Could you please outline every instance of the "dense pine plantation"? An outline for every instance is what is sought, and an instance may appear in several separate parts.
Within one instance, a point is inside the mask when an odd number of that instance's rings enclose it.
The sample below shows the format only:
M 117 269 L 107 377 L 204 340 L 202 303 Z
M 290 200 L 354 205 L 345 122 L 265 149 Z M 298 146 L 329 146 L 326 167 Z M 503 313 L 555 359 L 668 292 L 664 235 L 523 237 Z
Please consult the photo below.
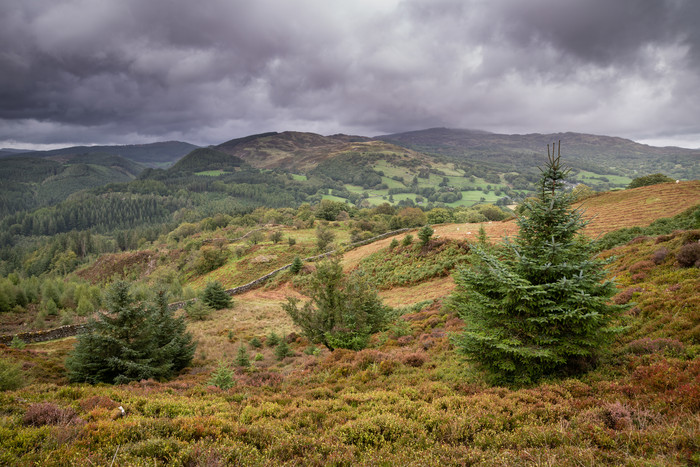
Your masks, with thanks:
M 688 196 L 689 185 L 671 185 L 682 191 L 688 211 L 669 219 L 645 218 L 632 230 L 606 230 L 597 257 L 606 262 L 605 277 L 616 281 L 616 292 L 609 302 L 624 309 L 610 324 L 622 328 L 585 371 L 572 376 L 559 371 L 530 384 L 492 385 L 487 374 L 456 352 L 466 326 L 451 303 L 457 272 L 475 263 L 473 248 L 504 256 L 501 236 L 515 225 L 512 219 L 490 221 L 487 216 L 508 215 L 495 206 L 456 209 L 380 206 L 360 208 L 329 199 L 293 208 L 259 208 L 238 214 L 186 217 L 176 225 L 164 225 L 150 232 L 123 229 L 123 249 L 110 234 L 73 232 L 58 235 L 41 248 L 27 247 L 28 256 L 0 280 L 0 323 L 4 334 L 86 321 L 97 310 L 116 310 L 102 290 L 128 280 L 132 301 L 122 300 L 146 341 L 159 334 L 154 324 L 143 325 L 147 310 L 159 310 L 172 330 L 185 325 L 197 346 L 190 355 L 185 333 L 181 342 L 186 365 L 172 367 L 173 379 L 166 375 L 158 345 L 150 345 L 135 370 L 151 371 L 152 378 L 131 377 L 117 385 L 74 383 L 81 367 L 65 363 L 82 351 L 75 336 L 45 343 L 0 345 L 0 464 L 7 465 L 526 465 L 691 465 L 700 463 L 700 255 L 700 210 Z M 338 348 L 332 351 L 310 338 L 283 309 L 288 297 L 304 301 L 311 296 L 324 263 L 305 259 L 333 250 L 346 274 L 353 271 L 371 282 L 383 302 L 393 304 L 357 350 Z M 240 286 L 292 262 L 296 266 L 281 272 L 261 287 L 237 295 L 219 307 L 222 289 Z M 629 194 L 650 200 L 667 199 L 670 184 L 632 189 Z M 600 208 L 620 213 L 619 200 L 605 205 L 605 194 L 590 199 L 591 212 Z M 169 315 L 162 302 L 166 293 L 169 301 L 197 299 Z M 371 238 L 397 228 L 410 228 L 377 241 Z M 24 268 L 41 266 L 44 275 L 31 277 Z M 478 219 L 476 223 L 463 223 L 470 215 Z M 432 223 L 431 233 L 419 227 Z

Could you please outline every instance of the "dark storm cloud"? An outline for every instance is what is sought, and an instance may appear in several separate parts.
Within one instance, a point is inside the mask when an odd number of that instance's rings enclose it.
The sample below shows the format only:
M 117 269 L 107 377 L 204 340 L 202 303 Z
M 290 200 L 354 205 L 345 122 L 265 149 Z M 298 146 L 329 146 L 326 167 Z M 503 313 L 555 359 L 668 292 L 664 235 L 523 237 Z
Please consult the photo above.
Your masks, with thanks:
M 582 0 L 479 1 L 433 0 L 327 2 L 320 0 L 273 1 L 95 0 L 4 0 L 0 10 L 0 140 L 30 143 L 110 142 L 179 139 L 207 145 L 254 132 L 291 129 L 312 131 L 375 134 L 436 126 L 466 127 L 509 132 L 583 131 L 643 138 L 683 135 L 700 140 L 700 103 L 694 98 L 700 77 L 700 34 L 697 27 L 700 1 Z

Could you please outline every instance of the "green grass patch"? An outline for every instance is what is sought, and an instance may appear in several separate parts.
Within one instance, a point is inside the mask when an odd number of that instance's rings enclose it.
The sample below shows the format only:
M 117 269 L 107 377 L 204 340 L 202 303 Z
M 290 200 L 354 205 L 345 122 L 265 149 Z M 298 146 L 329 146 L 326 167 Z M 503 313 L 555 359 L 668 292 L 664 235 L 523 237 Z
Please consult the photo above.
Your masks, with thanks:
M 203 171 L 195 173 L 195 175 L 206 176 L 218 176 L 226 174 L 228 172 L 221 170 L 206 170 L 208 171 Z

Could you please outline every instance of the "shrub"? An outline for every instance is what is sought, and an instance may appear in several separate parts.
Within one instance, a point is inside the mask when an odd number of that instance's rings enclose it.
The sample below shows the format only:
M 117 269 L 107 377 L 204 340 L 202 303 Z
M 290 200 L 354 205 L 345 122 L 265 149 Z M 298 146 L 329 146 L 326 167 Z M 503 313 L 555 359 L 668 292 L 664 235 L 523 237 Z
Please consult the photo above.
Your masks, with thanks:
M 323 226 L 319 226 L 316 231 L 317 245 L 319 252 L 325 252 L 330 248 L 331 244 L 335 239 L 335 234 L 328 228 Z
M 117 408 L 119 404 L 106 396 L 101 396 L 97 395 L 91 397 L 87 399 L 81 400 L 79 404 L 81 411 L 88 412 L 96 408 L 101 408 L 112 409 Z
M 46 425 L 66 425 L 78 423 L 81 421 L 78 417 L 74 409 L 70 408 L 62 408 L 53 403 L 47 402 L 44 402 L 31 405 L 27 410 L 22 420 L 25 425 L 36 426 L 38 427 Z
M 296 239 L 293 237 L 288 237 L 288 244 L 289 246 L 293 246 L 296 245 Z
M 215 247 L 205 247 L 200 250 L 199 255 L 193 266 L 194 270 L 199 274 L 205 274 L 222 266 L 227 262 L 231 252 L 228 249 Z
M 427 359 L 427 354 L 419 352 L 415 352 L 403 356 L 401 360 L 405 365 L 413 367 L 421 367 L 425 363 Z
M 389 245 L 389 250 L 391 251 L 398 247 L 399 243 L 397 239 L 395 238 L 393 238 Z
M 245 380 L 245 384 L 251 386 L 257 387 L 266 386 L 274 386 L 282 382 L 282 376 L 278 373 L 271 372 L 267 371 L 259 371 L 261 372 L 256 372 L 248 376 Z
M 413 242 L 413 236 L 409 234 L 405 236 L 402 241 L 402 245 L 405 247 L 410 246 Z
M 682 246 L 679 251 L 676 255 L 676 259 L 681 267 L 700 267 L 700 243 L 690 243 Z
M 654 263 L 656 265 L 660 265 L 666 258 L 669 252 L 667 248 L 663 247 L 657 250 L 652 254 L 651 259 Z
M 203 321 L 209 319 L 214 309 L 202 300 L 196 300 L 196 301 L 187 303 L 185 306 L 185 310 L 188 318 L 192 320 L 199 321 Z
M 232 302 L 231 298 L 226 292 L 221 283 L 217 281 L 213 281 L 208 283 L 202 294 L 201 299 L 204 303 L 212 308 L 217 310 L 232 307 Z
M 248 243 L 251 245 L 256 245 L 264 240 L 264 235 L 261 231 L 257 230 L 255 231 L 250 232 L 247 238 Z
M 222 359 L 218 364 L 217 368 L 212 374 L 208 382 L 209 385 L 215 386 L 223 390 L 227 390 L 233 387 L 235 384 L 233 377 L 235 373 L 233 371 Z
M 271 241 L 275 244 L 279 243 L 282 239 L 283 235 L 281 231 L 274 231 L 270 233 L 269 237 L 270 241 Z
M 629 189 L 657 184 L 663 183 L 674 182 L 675 180 L 665 175 L 660 173 L 634 178 L 628 186 Z
M 670 351 L 675 353 L 679 353 L 683 351 L 684 347 L 682 343 L 676 339 L 664 338 L 655 339 L 649 338 L 643 338 L 630 342 L 627 346 L 627 352 L 638 355 L 655 353 L 665 351 Z
M 613 298 L 615 304 L 620 305 L 627 304 L 631 300 L 635 293 L 641 292 L 644 290 L 639 287 L 630 287 L 619 293 Z
M 15 364 L 5 359 L 0 359 L 0 391 L 14 390 L 20 388 L 24 385 L 25 379 L 24 375 L 23 375 L 19 364 Z

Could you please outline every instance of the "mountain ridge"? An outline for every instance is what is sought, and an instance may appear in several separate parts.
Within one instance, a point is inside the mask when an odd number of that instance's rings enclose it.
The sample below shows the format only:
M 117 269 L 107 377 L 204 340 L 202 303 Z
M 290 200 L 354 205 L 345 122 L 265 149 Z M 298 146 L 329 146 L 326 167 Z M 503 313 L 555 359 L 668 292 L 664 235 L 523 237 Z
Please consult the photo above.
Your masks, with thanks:
M 24 151 L 16 152 L 11 148 L 5 148 L 0 155 L 0 159 L 7 157 L 26 157 L 49 158 L 63 162 L 80 155 L 92 155 L 99 154 L 120 156 L 145 165 L 155 166 L 162 165 L 171 165 L 191 151 L 199 147 L 189 143 L 178 141 L 164 141 L 162 142 L 121 145 L 71 146 L 57 149 L 42 151 Z

